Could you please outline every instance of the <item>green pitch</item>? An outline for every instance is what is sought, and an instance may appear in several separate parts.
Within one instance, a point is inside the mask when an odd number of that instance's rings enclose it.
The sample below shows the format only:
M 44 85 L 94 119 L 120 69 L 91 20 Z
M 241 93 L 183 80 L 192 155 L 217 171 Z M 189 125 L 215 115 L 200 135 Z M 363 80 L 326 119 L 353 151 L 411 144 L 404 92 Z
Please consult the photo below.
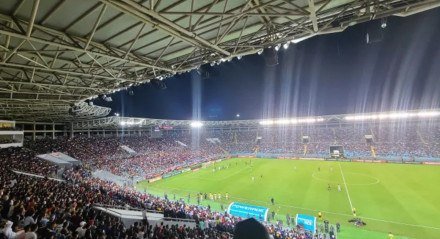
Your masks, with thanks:
M 190 193 L 190 203 L 196 204 L 196 194 L 200 192 L 221 194 L 222 198 L 216 201 L 208 200 L 203 200 L 201 204 L 210 206 L 217 211 L 227 207 L 230 202 L 235 201 L 266 206 L 277 213 L 277 219 L 284 220 L 287 213 L 292 216 L 301 213 L 316 215 L 320 210 L 324 217 L 334 224 L 338 222 L 342 224 L 339 238 L 386 239 L 388 232 L 392 232 L 396 239 L 409 238 L 432 239 L 440 238 L 440 167 L 436 166 L 337 162 L 296 160 L 252 159 L 239 158 L 224 161 L 195 172 L 189 172 L 152 183 L 142 182 L 137 185 L 138 189 L 162 196 L 166 193 L 171 200 L 181 198 L 187 201 Z M 351 211 L 352 207 L 356 208 L 357 216 L 362 218 L 368 225 L 358 228 L 348 222 L 353 216 Z M 275 200 L 275 206 L 271 205 L 270 200 L 272 196 Z M 225 200 L 225 193 L 229 193 L 229 200 Z M 342 190 L 338 191 L 338 183 Z M 218 170 L 219 166 L 224 169 Z

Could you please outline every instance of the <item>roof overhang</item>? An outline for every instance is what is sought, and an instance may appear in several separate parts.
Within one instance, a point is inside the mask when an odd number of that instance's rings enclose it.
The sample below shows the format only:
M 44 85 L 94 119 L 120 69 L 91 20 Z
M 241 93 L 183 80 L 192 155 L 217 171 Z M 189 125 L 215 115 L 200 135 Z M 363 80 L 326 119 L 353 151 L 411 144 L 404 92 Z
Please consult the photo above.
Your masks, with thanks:
M 185 0 L 29 0 L 5 0 L 0 5 L 0 117 L 12 119 L 67 121 L 75 119 L 67 113 L 71 104 L 139 85 L 161 76 L 165 77 L 194 69 L 205 63 L 218 62 L 258 52 L 265 48 L 288 42 L 297 42 L 318 35 L 339 32 L 354 24 L 390 16 L 406 16 L 440 6 L 439 1 L 427 0 L 380 0 L 376 1 L 350 0 L 210 0 L 203 1 Z

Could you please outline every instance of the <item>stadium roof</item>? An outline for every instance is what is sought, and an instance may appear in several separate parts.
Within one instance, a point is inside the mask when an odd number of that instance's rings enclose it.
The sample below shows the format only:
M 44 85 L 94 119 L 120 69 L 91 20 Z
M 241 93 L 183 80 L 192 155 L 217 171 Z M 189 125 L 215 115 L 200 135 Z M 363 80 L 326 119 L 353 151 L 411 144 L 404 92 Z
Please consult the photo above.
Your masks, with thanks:
M 139 0 L 2 0 L 0 6 L 0 117 L 13 119 L 65 121 L 73 119 L 69 111 L 71 104 L 147 82 L 153 78 L 164 77 L 196 68 L 202 64 L 255 53 L 265 48 L 288 42 L 296 42 L 315 35 L 339 32 L 355 24 L 392 15 L 406 16 L 439 6 L 440 0 L 379 0 L 375 1 L 355 0 Z M 110 111 L 100 108 L 79 106 L 79 118 L 104 117 Z
M 182 128 L 198 128 L 202 127 L 215 128 L 221 128 L 252 127 L 261 126 L 265 127 L 280 126 L 288 126 L 320 124 L 334 124 L 366 122 L 368 123 L 406 121 L 427 121 L 435 120 L 436 123 L 440 118 L 440 109 L 430 109 L 426 110 L 418 110 L 402 111 L 382 112 L 355 114 L 347 114 L 289 118 L 264 119 L 254 120 L 237 120 L 215 121 L 174 120 L 145 118 L 125 117 L 113 116 L 109 117 L 72 122 L 72 129 L 107 129 L 125 128 L 132 129 L 141 128 L 162 127 L 163 129 Z

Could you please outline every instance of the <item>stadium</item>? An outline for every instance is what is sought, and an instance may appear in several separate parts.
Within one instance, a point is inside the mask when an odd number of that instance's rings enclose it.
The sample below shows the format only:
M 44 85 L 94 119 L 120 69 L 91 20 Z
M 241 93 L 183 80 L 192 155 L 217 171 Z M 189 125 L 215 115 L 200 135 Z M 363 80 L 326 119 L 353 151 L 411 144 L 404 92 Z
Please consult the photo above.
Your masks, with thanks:
M 0 9 L 0 239 L 63 238 L 237 239 L 258 238 L 288 239 L 435 239 L 440 237 L 440 79 L 440 52 L 438 48 L 440 37 L 440 1 L 281 0 L 1 0 Z

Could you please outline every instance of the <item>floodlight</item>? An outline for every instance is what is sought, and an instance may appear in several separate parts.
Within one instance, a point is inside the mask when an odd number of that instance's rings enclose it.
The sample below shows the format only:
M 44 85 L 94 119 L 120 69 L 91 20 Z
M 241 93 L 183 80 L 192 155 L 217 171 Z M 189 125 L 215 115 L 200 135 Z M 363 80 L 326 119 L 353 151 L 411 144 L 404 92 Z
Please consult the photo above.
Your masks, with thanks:
M 275 121 L 276 124 L 285 125 L 290 123 L 290 120 L 288 119 L 279 119 Z
M 286 42 L 283 46 L 284 49 L 288 49 L 288 48 L 290 44 L 289 42 Z
M 280 49 L 281 45 L 279 44 L 275 46 L 275 50 L 278 51 Z
M 295 38 L 291 40 L 291 43 L 295 43 L 296 44 L 300 42 L 305 40 L 314 36 L 314 34 L 309 35 L 298 38 Z
M 203 123 L 199 121 L 192 121 L 190 124 L 191 127 L 194 128 L 199 128 L 203 126 Z
M 353 115 L 344 117 L 345 120 L 350 121 L 374 120 L 379 119 L 379 120 L 390 119 L 402 119 L 420 117 L 418 118 L 435 117 L 440 116 L 440 111 L 421 111 L 417 112 L 393 112 L 385 113 L 373 114 Z
M 418 112 L 417 115 L 419 117 L 435 117 L 440 116 L 440 111 L 420 111 L 422 112 Z
M 381 21 L 381 28 L 385 29 L 387 26 L 387 22 L 386 18 L 382 18 Z
M 258 123 L 261 125 L 273 125 L 274 123 L 274 121 L 272 120 L 263 120 Z

